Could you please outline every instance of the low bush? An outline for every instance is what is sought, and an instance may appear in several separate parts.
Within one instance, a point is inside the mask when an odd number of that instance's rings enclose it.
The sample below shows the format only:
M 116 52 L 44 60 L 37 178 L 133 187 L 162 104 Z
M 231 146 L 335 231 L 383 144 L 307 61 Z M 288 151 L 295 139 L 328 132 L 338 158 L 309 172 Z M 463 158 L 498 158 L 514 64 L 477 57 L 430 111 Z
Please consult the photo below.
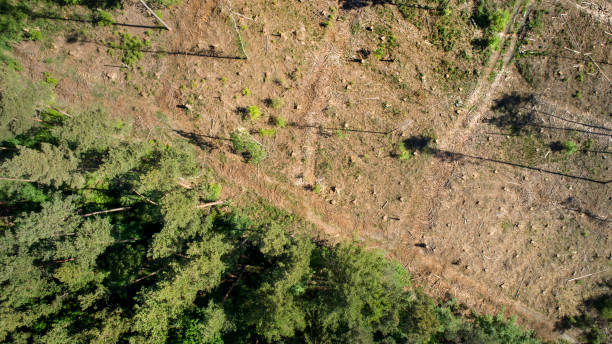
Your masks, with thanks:
M 57 79 L 53 78 L 48 72 L 44 72 L 43 75 L 45 84 L 46 83 L 52 85 L 56 85 L 57 83 Z
M 263 146 L 254 139 L 245 129 L 233 131 L 230 136 L 230 141 L 232 142 L 233 148 L 235 152 L 242 155 L 248 163 L 257 164 L 264 160 L 266 157 L 266 152 Z
M 281 128 L 285 127 L 286 123 L 286 119 L 284 117 L 280 116 L 276 116 L 272 117 L 272 122 L 277 128 Z
M 284 104 L 284 100 L 281 98 L 267 98 L 265 101 L 266 106 L 270 107 L 274 109 L 278 109 L 282 107 Z
M 114 19 L 110 13 L 102 10 L 97 10 L 95 14 L 94 15 L 94 21 L 96 25 L 103 26 L 109 26 L 115 23 Z
M 117 49 L 123 52 L 122 58 L 122 62 L 126 64 L 127 66 L 132 67 L 143 57 L 143 50 L 151 45 L 147 40 L 142 40 L 135 36 L 131 36 L 128 32 L 119 34 L 121 39 L 120 43 L 112 42 L 108 44 L 113 49 Z
M 569 155 L 574 154 L 578 149 L 578 144 L 572 141 L 564 141 L 562 144 L 562 148 L 565 153 Z
M 274 136 L 276 132 L 275 129 L 260 128 L 258 131 L 261 136 L 263 137 L 267 137 Z
M 330 13 L 324 22 L 321 23 L 321 26 L 326 27 L 330 27 L 335 19 L 337 10 L 335 7 L 332 7 L 328 10 L 330 10 Z
M 42 39 L 42 32 L 38 30 L 29 30 L 26 35 L 28 40 L 33 41 L 38 41 Z
M 258 106 L 254 105 L 252 105 L 247 108 L 247 112 L 250 120 L 255 120 L 259 118 L 260 117 L 262 113 Z

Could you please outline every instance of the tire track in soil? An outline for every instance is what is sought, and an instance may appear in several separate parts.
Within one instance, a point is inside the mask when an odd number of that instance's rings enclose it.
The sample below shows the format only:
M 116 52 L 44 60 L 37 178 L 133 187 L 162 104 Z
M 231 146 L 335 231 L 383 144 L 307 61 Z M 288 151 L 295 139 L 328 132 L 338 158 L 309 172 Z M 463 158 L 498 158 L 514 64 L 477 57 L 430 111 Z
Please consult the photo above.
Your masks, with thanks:
M 305 138 L 302 153 L 301 173 L 304 183 L 312 185 L 318 182 L 314 172 L 316 160 L 315 152 L 319 135 L 318 130 L 319 124 L 317 120 L 316 115 L 321 113 L 325 107 L 331 95 L 328 91 L 337 68 L 340 64 L 340 53 L 347 42 L 337 40 L 337 25 L 332 25 L 325 33 L 323 46 L 312 54 L 312 64 L 309 81 L 306 83 L 307 99 L 306 105 L 303 114 L 305 121 L 301 126 L 305 127 Z
M 454 128 L 449 131 L 444 137 L 438 139 L 440 148 L 452 150 L 456 146 L 460 147 L 470 136 L 474 126 L 480 119 L 490 106 L 494 92 L 498 89 L 501 83 L 504 72 L 514 55 L 518 42 L 519 34 L 510 32 L 512 25 L 520 15 L 521 9 L 521 5 L 517 3 L 513 10 L 513 14 L 504 31 L 502 40 L 499 45 L 503 46 L 508 39 L 510 39 L 510 44 L 505 54 L 501 50 L 494 51 L 487 65 L 481 74 L 474 90 L 468 98 L 465 108 L 469 109 L 462 119 L 456 121 Z M 526 9 L 520 20 L 519 33 L 524 29 L 527 19 L 533 7 L 533 0 L 526 5 Z M 503 64 L 492 82 L 488 82 L 491 75 L 501 58 Z
M 326 103 L 326 99 L 329 93 L 327 91 L 330 85 L 330 81 L 333 71 L 333 67 L 337 66 L 339 59 L 332 46 L 326 45 L 324 54 L 318 51 L 313 54 L 313 65 L 311 68 L 311 77 L 306 88 L 307 92 L 307 100 L 305 108 L 303 112 L 305 121 L 306 122 L 301 125 L 305 127 L 305 137 L 304 144 L 302 148 L 302 164 L 301 168 L 304 181 L 313 185 L 317 180 L 314 174 L 315 164 L 315 149 L 317 142 L 318 133 L 316 115 L 322 111 Z
M 551 334 L 555 337 L 562 337 L 570 342 L 574 342 L 573 338 L 555 331 L 553 322 L 546 316 L 507 296 L 492 291 L 490 287 L 464 274 L 430 253 L 406 244 L 416 241 L 413 233 L 408 232 L 408 236 L 390 244 L 400 256 L 398 258 L 404 262 L 411 261 L 407 268 L 419 278 L 425 278 L 428 282 L 432 277 L 436 278 L 433 283 L 427 283 L 428 292 L 441 297 L 449 293 L 472 307 L 492 305 L 498 308 L 505 307 L 509 312 L 519 316 L 544 335 Z M 460 151 L 478 123 L 491 104 L 494 93 L 502 84 L 504 71 L 511 62 L 518 44 L 520 33 L 524 28 L 534 2 L 530 1 L 526 6 L 525 12 L 521 15 L 521 6 L 517 3 L 514 8 L 512 18 L 507 25 L 502 38 L 501 46 L 509 39 L 511 40 L 508 49 L 505 53 L 498 51 L 494 52 L 479 79 L 476 86 L 466 102 L 467 111 L 444 136 L 438 139 L 438 145 L 442 150 Z M 454 172 L 457 162 L 431 165 L 423 178 L 420 188 L 413 193 L 417 198 L 427 195 L 430 199 L 424 202 L 430 209 L 425 218 L 417 219 L 414 232 L 423 232 L 435 224 L 442 201 L 437 197 L 450 180 Z M 489 76 L 501 59 L 502 66 L 491 83 Z M 518 33 L 511 33 L 512 23 L 521 18 Z M 402 227 L 406 228 L 409 224 L 402 220 Z M 399 253 L 396 246 L 404 246 Z M 416 219 L 408 216 L 412 222 Z

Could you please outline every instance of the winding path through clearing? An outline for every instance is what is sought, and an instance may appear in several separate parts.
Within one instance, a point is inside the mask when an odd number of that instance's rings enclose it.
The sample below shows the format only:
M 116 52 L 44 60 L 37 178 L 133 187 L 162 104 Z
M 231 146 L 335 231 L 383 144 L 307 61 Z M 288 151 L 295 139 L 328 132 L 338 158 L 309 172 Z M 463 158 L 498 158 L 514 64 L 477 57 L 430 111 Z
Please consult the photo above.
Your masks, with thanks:
M 479 122 L 483 115 L 488 109 L 491 103 L 494 92 L 498 88 L 502 81 L 504 71 L 512 60 L 518 45 L 520 34 L 524 28 L 528 17 L 533 7 L 533 1 L 529 1 L 525 6 L 524 12 L 522 6 L 517 3 L 513 10 L 512 20 L 509 21 L 502 36 L 502 40 L 499 46 L 504 46 L 506 41 L 511 40 L 505 52 L 497 50 L 493 52 L 489 61 L 480 76 L 474 89 L 465 103 L 464 108 L 468 110 L 462 117 L 455 122 L 455 126 L 446 133 L 443 137 L 439 138 L 439 144 L 442 149 L 450 149 L 456 146 L 461 146 L 469 137 L 475 124 Z M 520 22 L 518 32 L 512 32 L 513 23 L 517 21 L 520 17 Z M 499 64 L 500 59 L 502 62 L 501 67 L 497 72 L 495 70 Z M 490 83 L 490 76 L 495 73 L 494 79 Z

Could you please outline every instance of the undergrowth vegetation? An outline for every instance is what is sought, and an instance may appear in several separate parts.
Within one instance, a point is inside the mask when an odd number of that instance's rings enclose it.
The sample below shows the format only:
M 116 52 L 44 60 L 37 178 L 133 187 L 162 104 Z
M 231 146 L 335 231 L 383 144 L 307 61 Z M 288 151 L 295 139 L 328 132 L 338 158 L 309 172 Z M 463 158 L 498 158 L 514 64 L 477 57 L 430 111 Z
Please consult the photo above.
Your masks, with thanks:
M 122 53 L 121 61 L 129 67 L 133 67 L 143 56 L 143 50 L 150 46 L 150 42 L 145 39 L 143 40 L 138 37 L 133 36 L 126 32 L 120 34 L 120 42 L 109 42 L 108 45 L 111 49 L 111 55 L 114 50 L 118 50 Z
M 499 8 L 490 1 L 488 0 L 480 0 L 473 16 L 473 18 L 479 27 L 483 30 L 484 34 L 479 44 L 483 47 L 487 47 L 495 50 L 499 49 L 500 39 L 499 34 L 503 32 L 510 18 L 510 13 L 507 9 Z
M 248 163 L 257 164 L 264 160 L 266 157 L 266 152 L 264 147 L 258 142 L 245 130 L 237 130 L 231 133 L 230 140 L 233 146 L 234 151 L 239 154 L 242 154 Z

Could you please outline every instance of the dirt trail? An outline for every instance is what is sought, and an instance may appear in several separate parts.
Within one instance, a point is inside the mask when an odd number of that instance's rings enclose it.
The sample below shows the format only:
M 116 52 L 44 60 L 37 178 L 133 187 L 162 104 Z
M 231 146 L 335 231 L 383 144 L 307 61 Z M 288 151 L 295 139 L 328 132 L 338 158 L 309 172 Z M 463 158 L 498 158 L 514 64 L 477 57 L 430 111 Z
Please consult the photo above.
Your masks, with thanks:
M 439 138 L 439 144 L 441 148 L 450 149 L 454 147 L 459 147 L 469 138 L 474 126 L 480 119 L 490 106 L 493 94 L 502 82 L 504 71 L 512 59 L 518 44 L 519 34 L 511 32 L 514 22 L 520 17 L 519 33 L 524 28 L 526 21 L 533 6 L 533 0 L 526 5 L 526 9 L 521 17 L 521 4 L 517 3 L 514 8 L 512 18 L 507 24 L 500 43 L 500 47 L 504 45 L 507 40 L 510 40 L 510 44 L 505 53 L 499 51 L 494 51 L 487 65 L 483 70 L 474 89 L 465 104 L 465 108 L 467 112 L 462 118 L 456 121 L 455 127 L 449 130 L 443 137 Z M 492 83 L 489 80 L 491 74 L 497 66 L 501 58 L 502 64 Z
M 316 154 L 317 141 L 319 137 L 318 128 L 320 123 L 317 119 L 317 115 L 321 114 L 331 98 L 331 93 L 329 89 L 340 65 L 341 56 L 340 51 L 342 51 L 346 45 L 346 41 L 340 38 L 339 30 L 341 30 L 338 25 L 331 25 L 326 31 L 320 48 L 311 55 L 312 64 L 309 75 L 303 87 L 306 96 L 306 104 L 302 114 L 306 122 L 299 124 L 307 127 L 305 131 L 306 136 L 303 148 L 302 167 L 303 182 L 315 185 L 318 181 L 315 175 Z
M 329 94 L 328 90 L 331 79 L 334 74 L 335 67 L 339 65 L 339 56 L 331 44 L 325 44 L 323 47 L 312 55 L 313 62 L 310 73 L 310 77 L 306 84 L 305 91 L 307 95 L 307 99 L 305 109 L 303 110 L 305 121 L 302 125 L 306 126 L 305 133 L 306 137 L 304 142 L 302 162 L 303 160 L 302 172 L 303 178 L 306 183 L 314 184 L 316 177 L 314 173 L 315 159 L 316 141 L 318 137 L 317 128 L 317 114 L 321 113 L 327 102 L 326 100 Z

